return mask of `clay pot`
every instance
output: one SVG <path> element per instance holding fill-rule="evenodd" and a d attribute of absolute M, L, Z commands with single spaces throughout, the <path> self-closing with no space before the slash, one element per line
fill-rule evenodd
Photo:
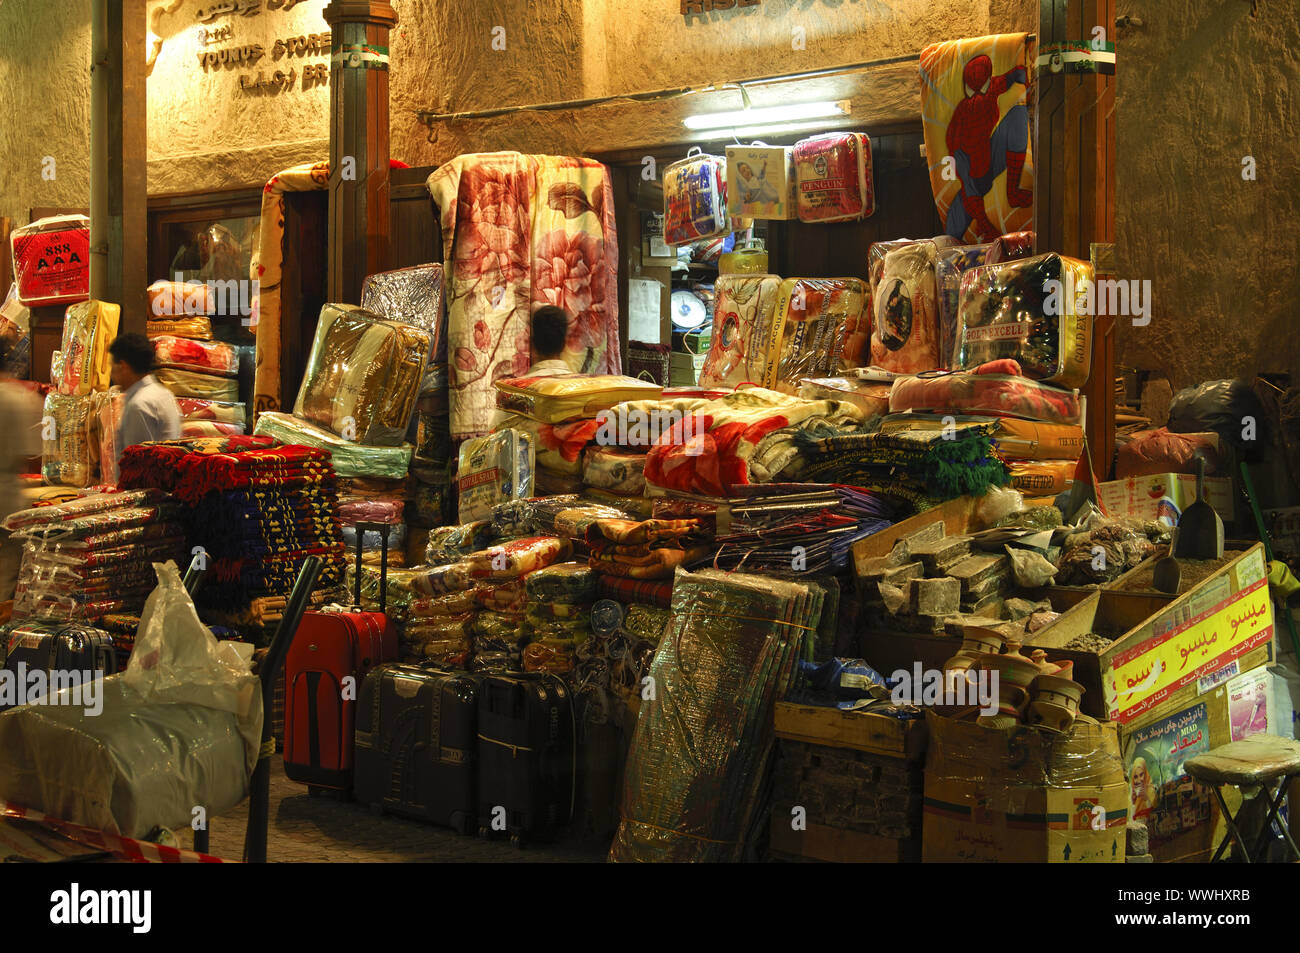
<path fill-rule="evenodd" d="M 1053 675 L 1039 675 L 1032 684 L 1032 689 L 1034 700 L 1068 709 L 1072 716 L 1077 713 L 1081 697 L 1085 689 L 1082 685 L 1069 679 Z"/>
<path fill-rule="evenodd" d="M 962 646 L 959 651 L 964 654 L 975 656 L 981 654 L 997 654 L 1003 646 L 1003 636 L 995 630 L 971 627 L 964 630 Z"/>
<path fill-rule="evenodd" d="M 1042 674 L 1040 668 L 1029 659 L 1017 654 L 1008 654 L 998 655 L 985 653 L 977 657 L 981 669 L 999 672 L 999 685 L 1008 685 L 1023 689 L 1027 689 L 1034 679 Z"/>
<path fill-rule="evenodd" d="M 963 645 L 963 649 L 944 663 L 942 669 L 944 672 L 955 671 L 965 671 L 970 669 L 975 663 L 976 659 L 974 655 L 966 653 Z"/>
<path fill-rule="evenodd" d="M 1025 711 L 1029 698 L 1029 694 L 1025 689 L 1011 685 L 999 684 L 998 714 L 1013 717 L 1019 720 Z"/>
<path fill-rule="evenodd" d="M 1029 703 L 1029 720 L 1031 724 L 1039 725 L 1057 731 L 1064 731 L 1068 729 L 1075 718 L 1075 711 L 1067 707 L 1040 700 L 1036 700 Z"/>
<path fill-rule="evenodd" d="M 995 715 L 982 715 L 977 719 L 977 723 L 990 728 L 1001 729 L 1006 729 L 1015 727 L 1019 722 L 1017 716 L 1009 715 L 997 714 Z"/>

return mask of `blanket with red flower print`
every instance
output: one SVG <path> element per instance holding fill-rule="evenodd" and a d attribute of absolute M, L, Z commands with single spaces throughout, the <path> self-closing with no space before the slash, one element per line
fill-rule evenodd
<path fill-rule="evenodd" d="M 530 341 L 532 311 L 546 304 L 566 310 L 571 321 L 563 357 L 575 373 L 620 373 L 617 280 L 618 252 L 612 187 L 608 168 L 592 159 L 501 152 L 461 156 L 433 171 L 426 184 L 440 211 L 445 260 L 451 433 L 458 440 L 491 432 L 496 403 L 494 380 L 524 375 L 532 362 Z"/>

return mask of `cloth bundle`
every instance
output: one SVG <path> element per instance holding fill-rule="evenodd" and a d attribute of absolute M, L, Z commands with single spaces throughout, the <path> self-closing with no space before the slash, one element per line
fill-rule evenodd
<path fill-rule="evenodd" d="M 322 308 L 310 356 L 294 409 L 294 415 L 354 442 L 377 446 L 400 446 L 408 427 L 427 363 L 430 341 L 429 334 L 418 328 L 388 320 L 354 305 L 327 304 Z"/>
<path fill-rule="evenodd" d="M 589 566 L 601 574 L 636 579 L 658 579 L 671 578 L 675 568 L 706 555 L 704 524 L 698 519 L 669 520 L 653 519 L 639 521 L 620 519 L 598 519 L 587 528 L 586 541 L 590 549 Z"/>
<path fill-rule="evenodd" d="M 937 288 L 935 268 L 938 248 L 932 240 L 905 244 L 886 253 L 879 281 L 873 290 L 874 317 L 872 335 L 871 364 L 896 373 L 913 373 L 938 369 L 942 360 Z"/>
<path fill-rule="evenodd" d="M 106 390 L 110 386 L 111 372 L 111 359 L 108 348 L 117 334 L 120 320 L 120 305 L 91 300 L 72 305 L 65 312 L 60 352 L 61 357 L 60 376 L 51 382 L 61 394 L 84 396 L 96 391 Z"/>
<path fill-rule="evenodd" d="M 767 379 L 769 358 L 773 350 L 773 339 L 781 334 L 782 327 L 776 316 L 782 286 L 780 277 L 770 274 L 751 275 L 720 275 L 715 284 L 714 313 L 709 350 L 699 374 L 699 385 L 705 388 L 733 388 L 745 383 L 761 384 Z"/>
<path fill-rule="evenodd" d="M 238 353 L 235 347 L 226 343 L 198 341 L 175 336 L 161 335 L 153 339 L 156 366 L 166 368 L 172 368 L 225 377 L 238 377 Z"/>
<path fill-rule="evenodd" d="M 856 406 L 835 401 L 807 400 L 761 388 L 748 388 L 715 400 L 695 403 L 693 411 L 663 436 L 649 452 L 645 469 L 646 483 L 656 487 L 713 496 L 728 496 L 735 486 L 769 482 L 798 459 L 800 449 L 794 437 L 801 430 L 821 424 L 841 426 L 859 423 L 863 414 Z"/>
<path fill-rule="evenodd" d="M 253 434 L 289 444 L 298 444 L 327 451 L 337 476 L 341 478 L 362 478 L 388 480 L 402 480 L 406 478 L 413 454 L 413 447 L 409 443 L 391 447 L 369 446 L 342 438 L 293 415 L 267 411 L 258 416 Z"/>
<path fill-rule="evenodd" d="M 426 368 L 419 389 L 420 394 L 446 391 L 445 371 L 447 360 L 446 320 L 442 313 L 443 269 L 441 264 L 431 263 L 369 275 L 362 286 L 361 308 L 386 319 L 417 328 L 426 333 L 429 338 Z"/>
<path fill-rule="evenodd" d="M 774 748 L 773 707 L 792 687 L 798 660 L 809 657 L 809 638 L 817 629 L 822 611 L 822 592 L 802 583 L 751 575 L 704 570 L 697 573 L 678 572 L 674 583 L 671 617 L 650 669 L 657 692 L 643 703 L 626 766 L 619 828 L 609 856 L 612 861 L 739 861 L 748 857 L 768 807 L 761 792 Z"/>
<path fill-rule="evenodd" d="M 825 376 L 840 367 L 842 351 L 850 324 L 856 336 L 863 325 L 861 315 L 866 303 L 866 284 L 857 278 L 832 279 L 787 279 L 780 285 L 777 324 L 777 344 L 769 360 L 765 386 L 789 393 L 795 393 L 801 378 Z"/>
<path fill-rule="evenodd" d="M 958 364 L 968 370 L 991 361 L 1010 359 L 1016 361 L 1027 377 L 1069 388 L 1083 387 L 1090 375 L 1093 328 L 1092 265 L 1053 253 L 971 269 L 962 279 L 959 313 Z"/>
<path fill-rule="evenodd" d="M 834 377 L 830 378 L 805 378 L 799 383 L 798 396 L 806 400 L 833 400 L 852 404 L 860 409 L 864 420 L 889 413 L 891 385 L 872 382 L 858 378 Z"/>

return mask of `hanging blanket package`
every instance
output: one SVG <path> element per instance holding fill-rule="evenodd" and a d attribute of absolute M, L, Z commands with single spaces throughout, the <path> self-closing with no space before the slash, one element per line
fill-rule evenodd
<path fill-rule="evenodd" d="M 731 229 L 727 206 L 726 160 L 721 157 L 703 154 L 699 147 L 692 147 L 686 158 L 667 166 L 662 177 L 665 204 L 664 243 L 671 245 L 681 245 L 728 233 Z"/>
<path fill-rule="evenodd" d="M 328 304 L 322 308 L 313 346 L 293 414 L 353 441 L 378 446 L 396 446 L 401 444 L 408 428 L 427 363 L 430 335 L 417 328 L 384 319 L 353 305 Z"/>
<path fill-rule="evenodd" d="M 1090 375 L 1093 326 L 1091 296 L 1093 268 L 1086 263 L 1052 253 L 1031 258 L 975 268 L 963 277 L 959 314 L 959 363 L 964 370 L 998 359 L 1014 359 L 1027 377 L 1071 388 L 1083 387 Z"/>
<path fill-rule="evenodd" d="M 735 218 L 745 217 L 769 220 L 789 220 L 797 217 L 797 181 L 793 148 L 786 146 L 770 146 L 757 142 L 747 146 L 726 146 L 726 154 L 728 213 Z"/>
<path fill-rule="evenodd" d="M 826 376 L 837 368 L 846 327 L 851 322 L 857 328 L 865 302 L 866 284 L 857 278 L 819 279 L 792 279 L 784 280 L 780 287 L 778 317 L 773 331 L 777 346 L 770 352 L 764 386 L 790 393 L 796 392 L 800 378 Z"/>
<path fill-rule="evenodd" d="M 865 133 L 831 133 L 797 141 L 794 150 L 798 189 L 798 217 L 800 221 L 813 223 L 860 220 L 874 213 L 874 195 L 871 144 Z"/>
<path fill-rule="evenodd" d="M 461 445 L 459 453 L 458 485 L 459 493 L 459 521 L 463 524 L 490 517 L 494 506 L 506 500 L 526 498 L 532 495 L 535 452 L 531 437 L 527 432 L 506 429 L 485 437 L 471 439 Z"/>
<path fill-rule="evenodd" d="M 384 318 L 421 329 L 429 335 L 430 342 L 425 373 L 420 386 L 421 395 L 438 390 L 439 376 L 435 369 L 446 364 L 447 347 L 442 308 L 443 271 L 441 264 L 431 263 L 371 275 L 366 278 L 362 286 L 361 307 Z"/>
<path fill-rule="evenodd" d="M 85 300 L 89 293 L 89 218 L 81 215 L 64 215 L 44 218 L 13 230 L 11 234 L 12 261 L 19 303 L 29 307 L 52 305 Z"/>
<path fill-rule="evenodd" d="M 68 307 L 65 314 L 61 347 L 61 361 L 59 377 L 52 381 L 61 393 L 83 395 L 108 389 L 111 381 L 111 357 L 107 349 L 119 331 L 120 305 L 98 301 L 85 301 Z"/>
<path fill-rule="evenodd" d="M 871 364 L 898 373 L 914 373 L 936 369 L 940 364 L 941 337 L 938 319 L 935 266 L 937 249 L 933 241 L 922 241 L 905 245 L 886 254 L 881 278 L 873 297 L 875 310 L 872 335 Z"/>
<path fill-rule="evenodd" d="M 722 275 L 715 284 L 714 318 L 708 353 L 699 375 L 699 386 L 707 388 L 733 388 L 744 383 L 761 384 L 765 378 L 774 334 L 779 334 L 776 309 L 780 297 L 781 279 L 773 274 L 755 275 Z"/>
<path fill-rule="evenodd" d="M 648 399 L 657 399 L 662 393 L 662 387 L 654 383 L 618 375 L 559 374 L 554 376 L 506 378 L 496 382 L 498 408 L 525 415 L 544 423 L 557 423 L 584 418 L 594 419 L 599 413 L 625 401 Z"/>

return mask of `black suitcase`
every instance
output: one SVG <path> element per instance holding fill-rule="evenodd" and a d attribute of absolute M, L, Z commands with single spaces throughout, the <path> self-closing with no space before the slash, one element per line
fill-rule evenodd
<path fill-rule="evenodd" d="M 117 657 L 110 633 L 81 623 L 29 620 L 0 626 L 0 654 L 4 669 L 21 678 L 34 670 L 44 671 L 48 680 L 51 673 L 61 673 L 55 684 L 46 683 L 52 689 L 56 689 L 73 677 L 70 673 L 99 673 L 112 676 L 117 670 Z M 7 699 L 0 697 L 0 711 L 14 707 Z"/>
<path fill-rule="evenodd" d="M 504 829 L 517 847 L 528 839 L 551 840 L 572 817 L 576 792 L 576 768 L 574 750 L 574 717 L 569 688 L 555 674 L 541 673 L 487 674 L 480 693 L 478 734 L 479 835 L 487 837 Z"/>
<path fill-rule="evenodd" d="M 380 812 L 389 811 L 451 827 L 464 834 L 471 828 L 476 812 L 476 729 L 481 677 L 464 673 L 452 673 L 418 665 L 393 663 L 379 666 L 367 673 L 360 690 L 356 714 L 352 796 Z"/>

